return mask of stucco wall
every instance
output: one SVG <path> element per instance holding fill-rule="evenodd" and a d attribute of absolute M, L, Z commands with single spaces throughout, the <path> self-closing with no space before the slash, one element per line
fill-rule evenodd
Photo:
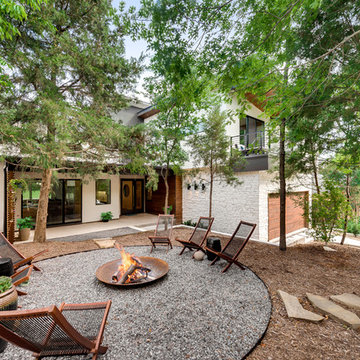
<path fill-rule="evenodd" d="M 103 174 L 96 178 L 101 179 L 111 179 L 111 204 L 100 205 L 96 205 L 96 193 L 96 181 L 92 179 L 84 178 L 88 181 L 83 181 L 82 190 L 82 222 L 85 223 L 86 222 L 99 221 L 101 213 L 111 211 L 115 219 L 120 217 L 120 183 L 118 175 L 107 175 Z"/>
<path fill-rule="evenodd" d="M 243 184 L 234 187 L 221 183 L 215 182 L 213 193 L 213 208 L 212 215 L 215 219 L 212 229 L 216 231 L 228 233 L 233 233 L 240 220 L 243 220 L 259 224 L 259 172 L 249 172 L 247 173 L 236 174 Z M 191 184 L 195 181 L 186 175 L 183 177 L 183 221 L 189 220 L 196 221 L 201 216 L 208 216 L 209 200 L 209 186 L 207 183 L 205 191 L 201 191 L 201 187 L 196 191 L 192 185 L 191 190 L 187 190 L 187 185 L 191 180 Z M 256 239 L 259 237 L 259 228 L 258 225 L 252 237 Z M 208 178 L 204 173 L 201 178 Z M 195 180 L 199 184 L 199 178 Z"/>
<path fill-rule="evenodd" d="M 119 218 L 120 214 L 120 181 L 118 175 L 109 175 L 103 174 L 97 178 L 101 179 L 111 179 L 111 204 L 105 205 L 96 205 L 95 188 L 95 180 L 89 176 L 83 178 L 82 185 L 82 223 L 88 222 L 99 221 L 100 219 L 101 212 L 111 211 L 114 215 L 114 219 Z M 15 178 L 25 178 L 41 179 L 41 173 L 28 173 L 24 174 L 19 172 L 15 174 Z M 17 198 L 15 215 L 16 219 L 21 217 L 21 193 L 19 189 Z M 79 175 L 73 174 L 58 174 L 58 179 L 80 179 Z"/>
<path fill-rule="evenodd" d="M 245 110 L 245 114 L 250 116 L 261 120 L 266 122 L 268 119 L 263 112 L 256 107 L 251 103 L 248 100 L 246 103 L 247 105 Z M 226 127 L 226 132 L 228 136 L 238 136 L 240 127 L 239 124 L 239 116 L 234 116 L 234 121 Z M 239 109 L 238 100 L 237 102 L 236 96 L 233 96 L 232 101 L 230 104 L 225 104 L 224 107 L 225 110 L 231 110 L 235 112 Z"/>

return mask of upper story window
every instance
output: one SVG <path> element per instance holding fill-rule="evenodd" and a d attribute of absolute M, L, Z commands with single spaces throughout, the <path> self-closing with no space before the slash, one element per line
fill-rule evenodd
<path fill-rule="evenodd" d="M 265 145 L 265 141 L 264 122 L 250 116 L 246 116 L 245 118 L 240 119 L 239 140 L 239 146 L 241 150 L 252 149 L 262 149 Z"/>
<path fill-rule="evenodd" d="M 111 180 L 109 179 L 100 179 L 96 180 L 96 205 L 111 204 Z"/>

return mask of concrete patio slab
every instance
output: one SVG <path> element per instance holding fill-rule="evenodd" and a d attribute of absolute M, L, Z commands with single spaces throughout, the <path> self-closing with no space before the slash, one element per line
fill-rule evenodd
<path fill-rule="evenodd" d="M 91 232 L 83 234 L 79 234 L 62 237 L 48 239 L 48 241 L 81 241 L 94 239 L 105 238 L 110 238 L 118 236 L 126 235 L 135 233 L 139 232 L 139 231 L 130 227 L 120 227 L 122 228 Z"/>
<path fill-rule="evenodd" d="M 314 322 L 318 322 L 323 321 L 324 317 L 307 310 L 303 308 L 299 301 L 296 297 L 285 292 L 281 290 L 278 290 L 278 293 L 283 301 L 289 318 L 292 318 Z"/>
<path fill-rule="evenodd" d="M 331 299 L 340 303 L 350 308 L 357 309 L 355 310 L 360 310 L 360 297 L 354 294 L 346 293 L 339 295 L 334 295 L 330 296 Z"/>
<path fill-rule="evenodd" d="M 307 296 L 312 305 L 322 313 L 327 315 L 332 318 L 354 329 L 360 328 L 360 318 L 354 313 L 345 309 L 324 297 L 323 297 L 309 293 L 306 293 Z"/>
<path fill-rule="evenodd" d="M 90 233 L 100 232 L 122 228 L 127 227 L 133 228 L 137 230 L 145 226 L 148 227 L 152 224 L 155 226 L 157 221 L 157 215 L 150 214 L 146 213 L 140 213 L 132 216 L 122 215 L 119 219 L 115 219 L 108 222 L 100 222 L 102 221 L 86 223 L 71 224 L 58 226 L 48 227 L 46 231 L 47 240 L 56 239 L 65 237 L 78 235 Z M 30 239 L 26 242 L 33 242 L 34 230 L 32 230 L 31 232 Z M 104 237 L 111 237 L 108 235 Z"/>

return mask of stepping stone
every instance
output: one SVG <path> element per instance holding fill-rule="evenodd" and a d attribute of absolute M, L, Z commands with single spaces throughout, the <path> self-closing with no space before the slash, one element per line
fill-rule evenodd
<path fill-rule="evenodd" d="M 105 249 L 114 247 L 114 245 L 116 240 L 110 239 L 97 239 L 93 241 L 99 246 L 99 248 Z"/>
<path fill-rule="evenodd" d="M 345 309 L 324 297 L 318 296 L 310 293 L 306 293 L 307 297 L 314 307 L 318 309 L 321 313 L 325 314 L 334 319 L 354 329 L 360 328 L 360 318 L 356 314 Z"/>
<path fill-rule="evenodd" d="M 333 252 L 335 252 L 338 251 L 332 248 L 327 246 L 323 246 L 323 249 L 326 251 Z"/>
<path fill-rule="evenodd" d="M 347 306 L 348 307 L 353 308 L 357 310 L 360 310 L 360 297 L 354 294 L 344 293 L 345 294 L 338 295 L 334 295 L 330 296 L 331 299 L 340 303 Z"/>
<path fill-rule="evenodd" d="M 305 320 L 313 322 L 318 322 L 323 321 L 324 317 L 307 310 L 302 307 L 302 306 L 296 297 L 285 292 L 280 290 L 278 290 L 278 294 L 279 294 L 283 301 L 289 318 L 293 318 L 298 319 Z"/>

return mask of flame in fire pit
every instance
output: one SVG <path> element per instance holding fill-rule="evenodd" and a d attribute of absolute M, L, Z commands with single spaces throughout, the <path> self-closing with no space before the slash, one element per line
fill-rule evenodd
<path fill-rule="evenodd" d="M 126 283 L 131 283 L 139 281 L 143 279 L 146 279 L 148 274 L 151 270 L 142 266 L 141 261 L 133 254 L 128 253 L 121 247 L 116 244 L 116 246 L 120 252 L 122 262 L 119 266 L 117 271 L 112 276 L 112 280 L 113 282 L 125 284 Z"/>

